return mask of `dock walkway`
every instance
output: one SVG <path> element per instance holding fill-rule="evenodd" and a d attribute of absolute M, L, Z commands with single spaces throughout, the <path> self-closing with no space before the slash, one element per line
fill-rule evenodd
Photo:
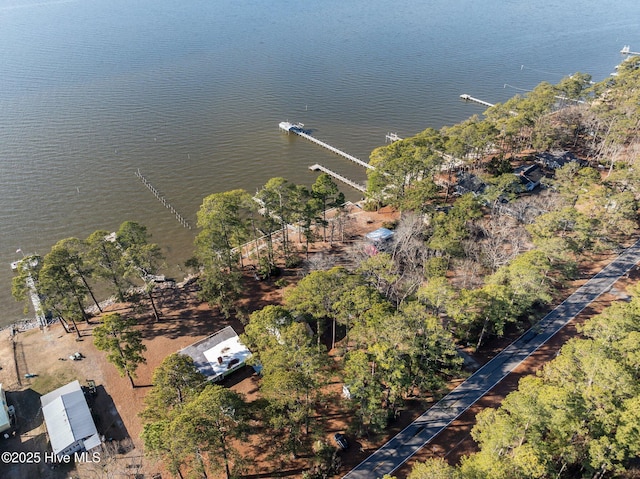
<path fill-rule="evenodd" d="M 397 133 L 387 133 L 385 137 L 385 142 L 389 142 L 392 143 L 398 141 L 400 141 L 404 138 L 399 137 Z"/>
<path fill-rule="evenodd" d="M 355 189 L 364 193 L 366 192 L 366 187 L 351 180 L 323 166 L 318 164 L 313 165 L 308 168 L 313 171 L 321 171 L 342 182 L 350 186 Z"/>
<path fill-rule="evenodd" d="M 292 132 L 339 155 L 367 169 L 376 169 L 373 166 L 365 162 L 318 139 L 306 133 L 303 129 L 304 125 L 299 123 L 295 124 L 285 121 L 279 123 L 279 128 L 287 132 Z"/>
<path fill-rule="evenodd" d="M 635 52 L 630 50 L 630 46 L 629 45 L 625 45 L 621 50 L 620 52 L 621 54 L 630 55 L 640 55 L 640 52 Z"/>
<path fill-rule="evenodd" d="M 29 297 L 32 303 L 34 309 L 37 326 L 44 327 L 49 324 L 42 306 L 40 296 L 37 290 L 35 282 L 30 272 L 29 272 L 25 280 Z M 39 260 L 37 256 L 32 256 L 32 259 L 29 260 L 29 264 L 25 264 L 18 261 L 11 263 L 11 269 L 17 271 L 19 267 L 26 270 L 26 269 L 35 268 L 38 264 Z"/>
<path fill-rule="evenodd" d="M 467 94 L 462 94 L 461 93 L 460 98 L 465 101 L 469 101 L 477 103 L 488 107 L 492 107 L 495 106 L 494 104 L 478 99 Z"/>
<path fill-rule="evenodd" d="M 30 273 L 26 280 L 26 284 L 29 291 L 29 295 L 34 308 L 35 314 L 36 319 L 39 326 L 43 327 L 47 326 L 47 320 L 43 310 L 40 298 L 36 288 L 35 283 Z"/>

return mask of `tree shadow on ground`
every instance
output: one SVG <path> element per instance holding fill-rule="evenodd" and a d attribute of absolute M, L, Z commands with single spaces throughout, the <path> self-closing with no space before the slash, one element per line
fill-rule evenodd
<path fill-rule="evenodd" d="M 111 396 L 107 392 L 103 385 L 98 385 L 95 389 L 95 394 L 88 393 L 86 396 L 99 434 L 104 437 L 106 442 L 116 441 L 125 443 L 130 442 L 130 436 L 119 414 Z M 121 454 L 126 453 L 128 446 L 122 446 L 123 452 L 117 451 Z"/>
<path fill-rule="evenodd" d="M 237 385 L 243 381 L 257 374 L 253 368 L 253 367 L 245 365 L 227 376 L 220 381 L 219 384 L 227 388 L 231 388 Z M 258 389 L 248 391 L 248 393 L 254 393 Z"/>

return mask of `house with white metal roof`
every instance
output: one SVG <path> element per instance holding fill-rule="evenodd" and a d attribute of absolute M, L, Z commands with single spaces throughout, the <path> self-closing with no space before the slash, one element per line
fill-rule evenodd
<path fill-rule="evenodd" d="M 76 380 L 41 397 L 41 404 L 45 422 L 53 452 L 59 457 L 69 456 L 77 452 L 89 451 L 94 448 L 100 446 L 101 440 L 98 433 L 79 381 Z"/>
<path fill-rule="evenodd" d="M 9 413 L 9 409 L 6 398 L 5 391 L 0 383 L 0 433 L 7 431 L 11 429 L 11 419 Z"/>
<path fill-rule="evenodd" d="M 219 381 L 227 375 L 243 366 L 251 354 L 249 350 L 245 345 L 241 343 L 240 338 L 231 326 L 227 326 L 221 330 L 179 351 L 179 354 L 183 354 L 192 358 L 196 367 L 208 380 Z"/>

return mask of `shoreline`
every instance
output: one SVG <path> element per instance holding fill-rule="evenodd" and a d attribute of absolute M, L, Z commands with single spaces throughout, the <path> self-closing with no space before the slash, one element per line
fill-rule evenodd
<path fill-rule="evenodd" d="M 14 321 L 6 325 L 0 327 L 0 333 L 12 328 L 18 332 L 25 332 L 34 329 L 43 329 L 36 318 L 22 318 Z M 115 296 L 111 296 L 108 298 L 99 302 L 100 308 L 106 308 L 118 302 Z M 174 282 L 176 288 L 182 288 L 188 284 L 196 275 L 192 274 L 188 274 L 181 282 L 177 283 Z M 94 304 L 85 308 L 85 312 L 92 314 L 94 317 L 101 314 L 96 305 Z M 55 318 L 50 321 L 43 327 L 48 327 L 60 323 L 59 318 Z M 134 292 L 142 289 L 139 287 L 132 287 L 128 292 Z"/>
<path fill-rule="evenodd" d="M 13 328 L 18 331 L 22 332 L 43 327 L 36 318 L 23 318 L 14 320 L 3 326 L 0 326 L 0 332 Z M 173 283 L 176 288 L 183 288 L 198 275 L 194 273 L 189 273 L 179 282 L 169 279 L 159 282 L 158 285 Z M 361 201 L 353 202 L 348 200 L 342 205 L 348 213 L 352 213 L 354 207 L 356 210 L 363 210 Z M 99 302 L 100 308 L 105 308 L 119 301 L 113 295 Z M 100 314 L 98 308 L 94 303 L 85 308 L 86 312 L 96 316 Z M 242 251 L 254 244 L 254 241 L 250 241 L 238 247 Z M 127 292 L 142 292 L 142 287 L 133 286 Z M 57 317 L 47 322 L 47 327 L 60 322 Z M 325 210 L 324 213 L 329 214 L 336 210 L 336 206 Z M 248 257 L 248 253 L 242 253 L 243 258 Z M 294 224 L 290 227 L 298 228 L 298 224 Z"/>

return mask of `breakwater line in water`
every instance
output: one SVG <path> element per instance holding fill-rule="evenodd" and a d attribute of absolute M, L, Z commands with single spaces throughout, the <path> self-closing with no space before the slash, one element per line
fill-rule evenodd
<path fill-rule="evenodd" d="M 191 230 L 192 228 L 188 221 L 168 202 L 164 196 L 159 193 L 159 192 L 148 180 L 140 171 L 138 168 L 135 174 L 141 181 L 154 195 L 161 203 L 175 215 L 177 221 L 184 227 Z"/>

